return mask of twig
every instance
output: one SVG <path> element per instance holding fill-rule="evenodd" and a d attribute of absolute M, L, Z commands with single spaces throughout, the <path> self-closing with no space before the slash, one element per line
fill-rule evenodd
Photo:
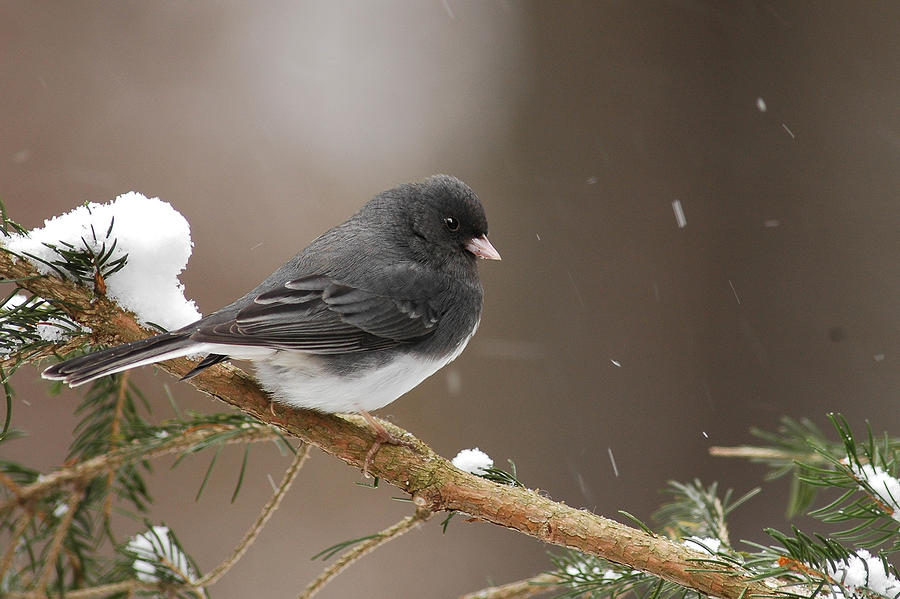
<path fill-rule="evenodd" d="M 794 460 L 804 458 L 818 458 L 817 454 L 801 454 L 797 452 L 766 447 L 744 446 L 725 447 L 723 446 L 713 446 L 708 449 L 710 455 L 716 457 L 743 458 L 762 460 Z"/>
<path fill-rule="evenodd" d="M 25 362 L 37 362 L 45 358 L 55 355 L 65 355 L 83 347 L 86 339 L 89 338 L 84 334 L 77 334 L 60 345 L 45 347 L 36 350 L 29 354 L 24 361 L 17 355 L 0 360 L 0 367 L 5 371 L 7 375 L 11 375 L 13 370 Z"/>
<path fill-rule="evenodd" d="M 65 537 L 70 527 L 78 507 L 84 496 L 84 489 L 79 486 L 74 489 L 71 494 L 67 506 L 67 510 L 60 521 L 55 532 L 48 549 L 44 566 L 34 586 L 36 592 L 43 593 L 43 590 L 56 568 L 56 559 L 62 546 Z"/>
<path fill-rule="evenodd" d="M 110 437 L 110 451 L 116 448 L 120 445 L 121 439 L 121 420 L 123 416 L 124 405 L 127 394 L 127 389 L 130 372 L 124 371 L 118 380 L 119 385 L 114 414 L 111 424 Z M 105 497 L 103 509 L 104 521 L 109 522 L 112 513 L 114 493 L 109 492 Z M 107 475 L 107 489 L 111 491 L 115 480 L 116 468 L 111 467 Z"/>
<path fill-rule="evenodd" d="M 0 471 L 0 483 L 4 486 L 18 498 L 22 497 L 21 496 L 21 487 L 10 477 L 4 472 Z"/>
<path fill-rule="evenodd" d="M 130 371 L 125 371 L 120 374 L 118 381 L 117 397 L 114 414 L 111 424 L 110 441 L 111 447 L 115 447 L 121 440 L 121 421 L 123 416 L 125 400 L 127 395 L 127 390 Z"/>
<path fill-rule="evenodd" d="M 9 538 L 9 544 L 3 555 L 2 559 L 0 559 L 0 581 L 2 581 L 14 558 L 18 547 L 18 543 L 31 521 L 32 515 L 31 510 L 27 510 L 21 514 L 19 519 Z"/>
<path fill-rule="evenodd" d="M 181 580 L 179 588 L 183 587 L 190 593 L 199 599 L 205 599 L 205 594 L 203 588 L 191 579 L 190 565 L 183 569 L 180 564 L 174 562 L 167 556 L 159 556 L 160 564 L 177 575 Z"/>
<path fill-rule="evenodd" d="M 725 545 L 730 546 L 730 540 L 727 522 L 725 516 L 725 510 L 721 500 L 717 495 L 713 502 L 715 513 L 720 516 L 717 518 L 718 530 L 715 531 L 717 538 L 722 541 Z"/>
<path fill-rule="evenodd" d="M 98 597 L 108 597 L 118 593 L 129 592 L 129 593 L 140 590 L 152 590 L 159 589 L 160 585 L 152 583 L 147 583 L 136 580 L 126 580 L 126 581 L 74 590 L 66 591 L 64 595 L 65 599 L 92 599 Z M 4 596 L 10 599 L 31 599 L 36 596 L 34 592 L 11 592 Z M 48 597 L 47 595 L 41 594 L 37 597 Z"/>
<path fill-rule="evenodd" d="M 882 513 L 887 516 L 892 517 L 896 509 L 887 503 L 875 492 L 870 492 L 871 486 L 864 480 L 851 468 L 847 465 L 846 472 L 857 484 L 861 492 L 865 494 Z"/>
<path fill-rule="evenodd" d="M 43 477 L 39 481 L 21 488 L 18 495 L 0 506 L 0 514 L 35 497 L 40 496 L 55 488 L 75 480 L 85 480 L 98 473 L 117 466 L 136 457 L 143 459 L 152 459 L 184 450 L 203 440 L 207 437 L 221 431 L 206 429 L 196 429 L 188 433 L 185 433 L 158 447 L 149 451 L 144 447 L 127 447 L 61 469 Z M 271 429 L 264 427 L 248 429 L 225 441 L 226 443 L 251 442 L 275 439 L 279 436 Z"/>
<path fill-rule="evenodd" d="M 462 596 L 458 599 L 525 599 L 560 589 L 560 579 L 555 574 L 543 573 L 530 578 L 499 586 L 486 588 Z"/>
<path fill-rule="evenodd" d="M 135 580 L 129 580 L 121 582 L 70 591 L 67 591 L 65 595 L 66 599 L 92 599 L 96 597 L 107 597 L 114 594 L 124 592 L 129 592 L 129 597 L 132 592 L 139 590 L 150 590 L 158 587 L 158 585 L 151 583 L 146 583 Z"/>
<path fill-rule="evenodd" d="M 175 590 L 184 588 L 189 593 L 198 599 L 204 599 L 206 596 L 203 591 L 203 587 L 200 586 L 191 579 L 191 567 L 189 566 L 182 568 L 182 564 L 175 563 L 167 555 L 158 555 L 160 565 L 175 574 L 182 580 L 178 583 L 166 585 L 171 589 L 174 585 Z M 177 593 L 169 593 L 173 598 Z"/>
<path fill-rule="evenodd" d="M 198 587 L 212 585 L 229 571 L 243 555 L 256 538 L 271 516 L 276 510 L 308 456 L 310 445 L 302 444 L 297 450 L 294 460 L 289 467 L 276 491 L 269 501 L 263 508 L 257 519 L 240 542 L 234 549 L 232 555 L 194 584 Z"/>
<path fill-rule="evenodd" d="M 310 599 L 338 574 L 362 557 L 385 543 L 402 535 L 426 520 L 432 515 L 431 511 L 421 508 L 417 508 L 414 514 L 403 519 L 369 539 L 359 544 L 351 550 L 342 555 L 337 561 L 324 571 L 299 595 L 298 599 Z"/>

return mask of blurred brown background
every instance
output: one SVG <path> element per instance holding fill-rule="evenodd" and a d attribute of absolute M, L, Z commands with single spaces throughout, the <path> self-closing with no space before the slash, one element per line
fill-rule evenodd
<path fill-rule="evenodd" d="M 760 483 L 762 468 L 709 458 L 708 445 L 749 443 L 749 426 L 773 427 L 780 415 L 809 416 L 822 426 L 830 409 L 898 434 L 900 190 L 900 4 L 889 2 L 463 2 L 38 2 L 5 0 L 0 21 L 0 195 L 14 218 L 30 228 L 86 200 L 102 202 L 133 189 L 171 202 L 191 222 L 195 251 L 182 281 L 205 314 L 243 293 L 322 231 L 347 217 L 376 191 L 437 172 L 457 174 L 480 194 L 491 222 L 491 239 L 505 260 L 481 265 L 487 301 L 481 330 L 459 360 L 380 413 L 412 431 L 447 457 L 476 445 L 502 464 L 513 458 L 523 481 L 559 500 L 612 516 L 621 508 L 648 519 L 667 479 L 716 481 L 742 492 Z M 294 596 L 323 567 L 308 558 L 330 544 L 378 531 L 410 511 L 392 488 L 361 489 L 358 473 L 317 452 L 250 554 L 211 592 L 218 598 Z M 455 518 L 444 535 L 436 519 L 357 564 L 321 593 L 321 597 L 447 597 L 534 574 L 549 566 L 544 545 L 495 527 Z M 155 464 L 153 521 L 169 523 L 207 571 L 238 541 L 288 464 L 272 447 L 254 450 L 243 493 L 229 505 L 242 451 L 227 450 L 199 504 L 193 501 L 208 458 L 192 459 L 175 470 Z M 21 371 L 14 424 L 33 436 L 5 447 L 43 469 L 59 465 L 71 436 L 76 393 L 47 399 L 33 369 Z M 785 484 L 765 484 L 765 493 L 738 512 L 732 537 L 763 541 L 762 526 L 784 526 Z M 160 383 L 167 382 L 182 405 L 208 411 L 220 407 L 146 368 L 139 374 L 160 418 L 170 414 Z M 679 229 L 671 203 L 678 199 L 687 223 Z"/>

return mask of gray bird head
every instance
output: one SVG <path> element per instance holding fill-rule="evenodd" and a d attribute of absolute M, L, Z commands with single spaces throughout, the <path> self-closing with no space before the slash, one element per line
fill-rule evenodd
<path fill-rule="evenodd" d="M 475 258 L 500 259 L 500 255 L 487 240 L 488 226 L 483 206 L 472 189 L 457 178 L 447 175 L 435 175 L 420 182 L 403 185 L 376 196 L 367 207 L 380 212 L 385 210 L 385 218 L 399 208 L 404 212 L 405 218 L 391 220 L 396 226 L 404 228 L 405 237 L 413 254 L 422 262 L 448 265 L 462 261 L 474 263 Z"/>

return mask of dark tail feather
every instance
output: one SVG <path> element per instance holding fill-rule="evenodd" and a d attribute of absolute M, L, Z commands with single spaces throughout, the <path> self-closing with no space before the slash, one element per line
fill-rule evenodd
<path fill-rule="evenodd" d="M 230 356 L 218 354 L 209 354 L 192 369 L 181 378 L 180 381 L 185 381 L 195 376 L 205 369 L 228 359 Z"/>
<path fill-rule="evenodd" d="M 121 345 L 59 363 L 48 368 L 41 373 L 44 379 L 61 380 L 73 387 L 89 382 L 103 376 L 131 368 L 189 354 L 196 343 L 189 338 L 189 334 L 173 332 Z"/>

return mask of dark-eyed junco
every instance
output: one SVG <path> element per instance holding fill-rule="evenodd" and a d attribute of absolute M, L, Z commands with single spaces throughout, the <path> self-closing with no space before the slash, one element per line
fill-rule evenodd
<path fill-rule="evenodd" d="M 386 406 L 458 356 L 479 325 L 483 293 L 476 266 L 477 258 L 501 259 L 487 238 L 487 221 L 480 201 L 468 186 L 452 176 L 436 175 L 421 182 L 402 185 L 373 197 L 356 215 L 320 236 L 250 292 L 224 308 L 178 330 L 75 358 L 47 368 L 41 376 L 76 386 L 112 373 L 181 356 L 207 354 L 185 378 L 230 357 L 253 361 L 261 385 L 279 402 L 326 412 L 364 412 Z"/>

